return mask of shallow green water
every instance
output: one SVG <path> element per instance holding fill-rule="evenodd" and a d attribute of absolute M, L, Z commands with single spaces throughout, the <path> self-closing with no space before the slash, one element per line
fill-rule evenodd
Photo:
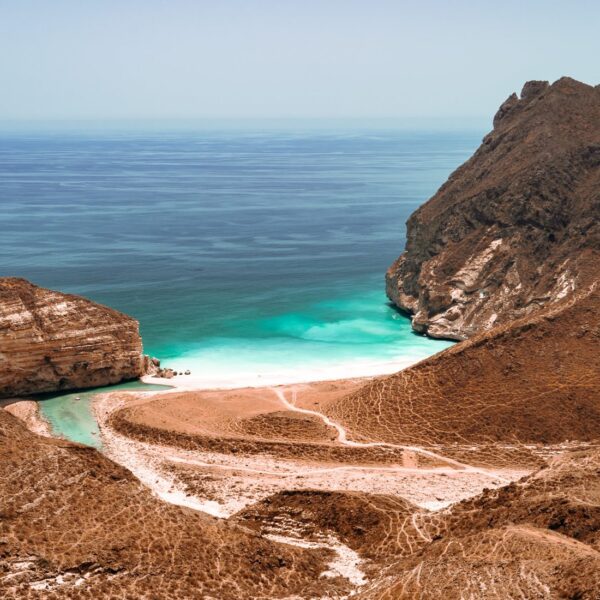
<path fill-rule="evenodd" d="M 321 301 L 297 303 L 295 310 L 269 316 L 232 319 L 228 335 L 204 337 L 184 345 L 175 344 L 162 346 L 158 354 L 165 364 L 179 371 L 191 370 L 194 383 L 206 387 L 225 387 L 274 385 L 284 383 L 363 376 L 393 372 L 451 346 L 452 342 L 431 339 L 415 334 L 407 317 L 401 314 L 388 303 L 379 280 L 373 277 L 370 289 L 355 289 Z"/>
<path fill-rule="evenodd" d="M 101 445 L 100 432 L 92 411 L 92 399 L 96 394 L 122 390 L 127 391 L 139 390 L 148 391 L 165 389 L 169 386 L 144 384 L 138 381 L 132 381 L 112 386 L 93 388 L 72 393 L 46 394 L 39 396 L 38 402 L 42 416 L 49 422 L 54 434 L 72 441 L 82 443 L 100 449 Z"/>

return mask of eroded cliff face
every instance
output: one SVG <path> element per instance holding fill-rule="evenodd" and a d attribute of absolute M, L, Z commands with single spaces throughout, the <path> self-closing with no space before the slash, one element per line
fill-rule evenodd
<path fill-rule="evenodd" d="M 36 286 L 23 279 L 13 278 L 0 278 L 0 397 L 4 397 L 68 389 L 101 386 L 139 377 L 143 373 L 145 364 L 137 321 L 121 313 L 78 296 L 61 293 Z"/>
<path fill-rule="evenodd" d="M 478 332 L 523 316 L 545 305 L 562 299 L 598 279 L 600 254 L 600 86 L 592 87 L 568 78 L 563 78 L 552 84 L 536 81 L 525 83 L 520 98 L 513 94 L 502 104 L 494 119 L 494 128 L 471 159 L 455 171 L 437 193 L 408 219 L 406 250 L 386 273 L 386 285 L 389 298 L 399 307 L 413 314 L 413 329 L 433 336 L 462 340 Z"/>

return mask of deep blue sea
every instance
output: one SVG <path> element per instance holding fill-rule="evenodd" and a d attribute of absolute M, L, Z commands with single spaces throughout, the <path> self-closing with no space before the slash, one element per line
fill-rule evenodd
<path fill-rule="evenodd" d="M 80 294 L 125 312 L 139 319 L 146 351 L 177 369 L 189 369 L 207 385 L 255 384 L 386 372 L 445 348 L 449 342 L 431 340 L 411 333 L 409 321 L 388 305 L 384 292 L 384 271 L 405 247 L 405 221 L 478 146 L 482 131 L 451 132 L 353 129 L 301 130 L 286 129 L 256 130 L 247 128 L 134 131 L 57 131 L 0 133 L 0 275 L 22 276 L 42 286 Z"/>

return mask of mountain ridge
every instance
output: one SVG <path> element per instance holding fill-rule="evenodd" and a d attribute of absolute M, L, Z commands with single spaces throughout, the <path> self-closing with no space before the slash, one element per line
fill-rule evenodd
<path fill-rule="evenodd" d="M 471 158 L 452 173 L 434 196 L 411 215 L 407 223 L 407 242 L 405 251 L 390 267 L 386 275 L 386 291 L 392 302 L 413 316 L 413 329 L 434 337 L 463 340 L 480 331 L 528 314 L 590 284 L 597 275 L 594 263 L 600 255 L 600 226 L 597 217 L 600 212 L 600 87 L 592 87 L 569 78 L 563 78 L 553 83 L 536 81 L 525 83 L 520 98 L 513 94 L 502 104 L 494 119 L 494 127 Z"/>

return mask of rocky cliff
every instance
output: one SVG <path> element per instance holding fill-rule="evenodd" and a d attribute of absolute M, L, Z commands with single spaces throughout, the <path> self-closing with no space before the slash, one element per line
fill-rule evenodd
<path fill-rule="evenodd" d="M 572 291 L 585 286 L 598 276 L 596 265 L 600 256 L 600 86 L 594 87 L 563 77 L 550 86 L 547 82 L 533 81 L 526 83 L 519 98 L 514 93 L 502 104 L 494 119 L 494 127 L 472 158 L 455 171 L 435 195 L 408 219 L 406 250 L 389 269 L 386 278 L 388 297 L 399 307 L 414 315 L 413 328 L 435 337 L 463 340 L 477 332 L 524 316 L 538 308 L 566 297 Z"/>
<path fill-rule="evenodd" d="M 61 293 L 36 286 L 23 279 L 13 278 L 0 278 L 0 397 L 68 389 L 100 386 L 138 377 L 143 373 L 145 363 L 137 321 L 121 313 L 78 296 Z"/>

